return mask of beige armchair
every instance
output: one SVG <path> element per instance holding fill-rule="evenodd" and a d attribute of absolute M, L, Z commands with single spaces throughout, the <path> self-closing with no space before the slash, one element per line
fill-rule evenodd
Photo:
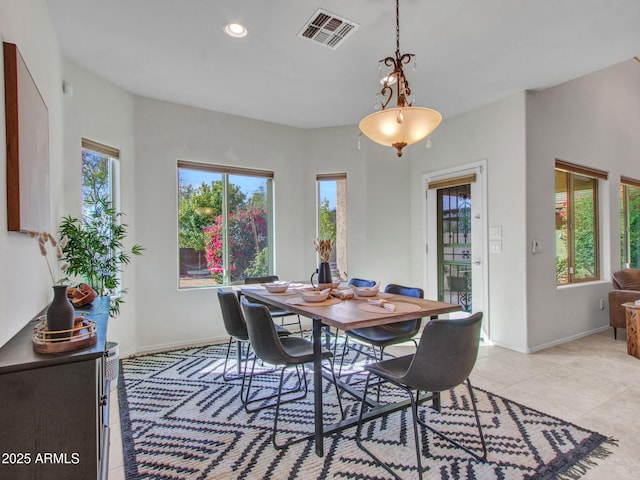
<path fill-rule="evenodd" d="M 614 272 L 612 276 L 612 282 L 614 289 L 609 292 L 609 303 L 610 325 L 614 330 L 614 338 L 617 338 L 617 328 L 626 328 L 626 315 L 625 308 L 621 305 L 627 302 L 632 302 L 636 300 L 640 300 L 640 269 L 625 269 Z"/>

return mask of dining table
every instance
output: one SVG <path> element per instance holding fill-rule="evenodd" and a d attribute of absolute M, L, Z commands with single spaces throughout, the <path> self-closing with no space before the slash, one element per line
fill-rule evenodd
<path fill-rule="evenodd" d="M 239 290 L 244 295 L 253 300 L 289 310 L 299 315 L 312 319 L 312 332 L 314 359 L 313 365 L 314 419 L 314 433 L 307 438 L 314 440 L 316 454 L 321 457 L 324 455 L 324 437 L 357 425 L 358 419 L 357 415 L 345 419 L 329 426 L 323 424 L 323 409 L 322 341 L 323 327 L 333 327 L 346 332 L 353 329 L 391 324 L 402 321 L 423 318 L 435 319 L 440 315 L 462 310 L 460 305 L 394 294 L 380 293 L 373 297 L 358 297 L 343 299 L 332 296 L 321 302 L 306 302 L 296 293 L 296 289 L 289 288 L 287 292 L 271 293 L 265 288 L 258 285 L 242 285 Z M 365 413 L 365 419 L 378 417 L 406 407 L 407 401 L 394 403 Z M 392 304 L 394 311 L 374 304 L 369 301 L 382 299 Z M 340 385 L 352 395 L 358 396 L 358 392 L 346 385 Z"/>

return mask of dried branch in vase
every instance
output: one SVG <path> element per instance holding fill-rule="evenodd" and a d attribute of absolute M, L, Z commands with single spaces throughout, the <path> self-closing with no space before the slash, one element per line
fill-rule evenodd
<path fill-rule="evenodd" d="M 53 285 L 61 284 L 68 279 L 62 275 L 68 269 L 68 263 L 64 263 L 61 267 L 59 262 L 63 261 L 63 255 L 62 251 L 68 239 L 65 236 L 59 243 L 53 235 L 47 232 L 41 232 L 27 231 L 28 236 L 37 239 L 41 255 L 45 257 L 45 260 Z M 50 255 L 49 249 L 53 250 Z M 47 245 L 51 246 L 47 249 Z M 51 258 L 55 256 L 55 260 Z"/>
<path fill-rule="evenodd" d="M 313 242 L 315 249 L 319 255 L 320 259 L 320 262 L 328 262 L 335 243 L 334 239 L 314 239 Z"/>

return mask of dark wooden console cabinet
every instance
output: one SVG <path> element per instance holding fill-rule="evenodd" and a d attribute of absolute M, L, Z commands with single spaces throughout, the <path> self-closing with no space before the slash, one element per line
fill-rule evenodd
<path fill-rule="evenodd" d="M 109 316 L 109 297 L 99 297 L 91 307 L 82 307 L 82 311 L 97 324 L 97 343 L 93 346 L 72 352 L 56 354 L 37 354 L 32 349 L 32 336 L 35 319 L 30 322 L 0 349 L 0 479 L 43 479 L 88 480 L 106 477 L 108 469 L 109 432 L 108 421 L 109 397 L 109 382 L 105 380 L 107 323 Z"/>

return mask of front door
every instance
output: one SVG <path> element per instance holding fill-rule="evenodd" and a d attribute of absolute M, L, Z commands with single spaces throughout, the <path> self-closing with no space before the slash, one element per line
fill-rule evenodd
<path fill-rule="evenodd" d="M 485 315 L 484 327 L 486 339 L 488 331 L 488 295 L 485 288 L 487 279 L 485 244 L 486 230 L 486 202 L 483 187 L 486 172 L 485 162 L 425 175 L 426 203 L 426 252 L 425 273 L 428 297 L 461 305 L 464 312 L 472 312 L 483 311 Z"/>

